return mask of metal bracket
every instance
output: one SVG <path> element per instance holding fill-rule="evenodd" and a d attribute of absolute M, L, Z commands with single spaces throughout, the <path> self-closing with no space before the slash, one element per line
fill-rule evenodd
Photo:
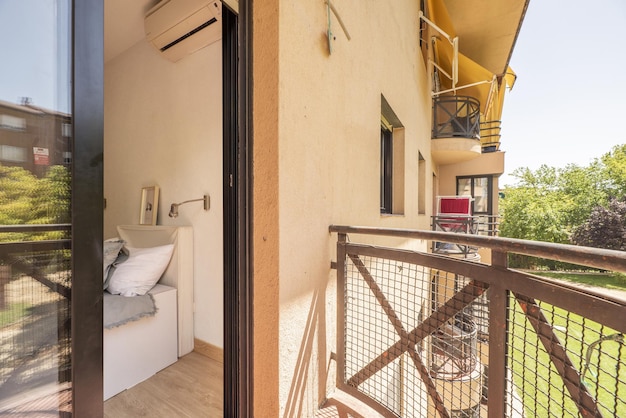
<path fill-rule="evenodd" d="M 336 39 L 332 32 L 331 23 L 331 11 L 336 18 L 348 40 L 351 40 L 351 37 L 346 27 L 336 9 L 330 0 L 324 0 L 327 5 L 327 17 L 328 15 L 327 32 L 329 54 L 332 54 L 332 41 Z"/>

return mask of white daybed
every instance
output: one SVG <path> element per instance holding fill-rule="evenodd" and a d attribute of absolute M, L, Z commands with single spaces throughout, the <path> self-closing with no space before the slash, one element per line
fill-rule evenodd
<path fill-rule="evenodd" d="M 137 248 L 156 247 L 174 243 L 172 257 L 167 268 L 156 286 L 149 292 L 153 295 L 157 309 L 156 314 L 113 328 L 104 330 L 104 396 L 105 400 L 137 384 L 177 361 L 178 358 L 192 351 L 194 343 L 193 332 L 193 229 L 189 226 L 117 226 L 119 238 L 125 241 L 127 246 Z"/>

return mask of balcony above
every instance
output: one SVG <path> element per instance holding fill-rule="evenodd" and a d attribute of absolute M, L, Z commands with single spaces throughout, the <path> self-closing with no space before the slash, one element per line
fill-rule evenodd
<path fill-rule="evenodd" d="M 433 122 L 431 150 L 432 158 L 436 163 L 444 165 L 467 161 L 480 156 L 482 149 L 480 139 L 480 104 L 478 100 L 472 97 L 462 96 L 440 96 L 433 99 Z"/>

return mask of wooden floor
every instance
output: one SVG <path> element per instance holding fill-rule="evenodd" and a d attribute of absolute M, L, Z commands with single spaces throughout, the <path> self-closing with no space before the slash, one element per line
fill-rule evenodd
<path fill-rule="evenodd" d="M 104 413 L 105 418 L 147 417 L 154 418 L 188 417 L 192 418 L 207 417 L 223 417 L 223 364 L 200 354 L 193 352 L 180 359 L 173 365 L 161 371 L 151 378 L 111 398 L 105 402 Z"/>

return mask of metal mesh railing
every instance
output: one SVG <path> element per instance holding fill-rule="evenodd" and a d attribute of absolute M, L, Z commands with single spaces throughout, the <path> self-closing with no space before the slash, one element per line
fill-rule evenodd
<path fill-rule="evenodd" d="M 71 387 L 71 329 L 70 325 L 71 265 L 69 234 L 69 226 L 64 225 L 0 226 L 0 233 L 13 234 L 17 232 L 23 235 L 22 241 L 0 243 L 0 415 L 17 415 L 50 407 L 50 403 L 54 404 L 53 409 L 67 412 L 71 410 L 71 399 L 68 394 Z M 25 241 L 41 231 L 58 234 L 62 239 Z"/>
<path fill-rule="evenodd" d="M 621 417 L 626 416 L 626 348 L 623 334 L 590 319 L 556 306 L 520 295 L 511 296 L 508 311 L 508 369 L 512 377 L 511 390 L 513 415 L 531 417 L 571 417 L 588 416 Z"/>
<path fill-rule="evenodd" d="M 345 354 L 345 381 L 399 416 L 429 416 L 442 408 L 454 417 L 479 417 L 483 393 L 483 379 L 486 368 L 488 328 L 486 298 L 483 289 L 464 277 L 441 270 L 434 270 L 418 265 L 376 257 L 349 255 L 346 265 L 344 338 Z M 427 337 L 419 339 L 417 329 L 424 320 L 442 309 L 447 301 L 462 291 L 471 295 L 482 294 L 470 303 L 460 301 L 442 324 L 429 327 Z M 428 394 L 429 390 L 439 394 L 439 401 L 433 401 Z"/>
<path fill-rule="evenodd" d="M 365 394 L 399 414 L 422 404 L 426 405 L 427 400 L 421 391 L 407 391 L 406 386 L 421 385 L 414 367 L 409 367 L 412 361 L 409 355 L 405 351 L 387 364 L 376 360 L 399 340 L 398 332 L 410 330 L 416 327 L 423 313 L 424 303 L 428 294 L 428 288 L 424 284 L 424 276 L 429 273 L 419 266 L 378 258 L 354 256 L 347 264 L 345 287 L 345 373 L 346 380 Z M 359 373 L 367 366 L 371 372 L 376 368 L 375 374 L 359 383 L 362 378 Z M 416 349 L 417 356 L 423 357 L 423 351 L 421 346 Z"/>
<path fill-rule="evenodd" d="M 5 286 L 4 293 L 7 303 L 6 308 L 0 312 L 1 319 L 0 348 L 0 400 L 48 383 L 60 381 L 69 381 L 70 365 L 70 304 L 68 300 L 39 281 L 29 276 L 22 276 L 13 280 Z"/>
<path fill-rule="evenodd" d="M 344 302 L 338 313 L 342 326 L 338 349 L 339 387 L 363 400 L 373 400 L 377 408 L 388 415 L 404 417 L 614 417 L 626 416 L 626 320 L 626 299 L 584 290 L 561 282 L 506 268 L 505 251 L 513 247 L 516 252 L 547 256 L 570 262 L 578 258 L 582 265 L 614 267 L 619 271 L 626 271 L 625 259 L 619 252 L 557 245 L 527 244 L 514 240 L 436 232 L 389 230 L 389 235 L 418 237 L 477 246 L 481 243 L 501 250 L 493 255 L 492 265 L 482 264 L 478 255 L 471 259 L 359 244 L 348 243 L 344 233 L 339 237 L 337 266 L 341 285 L 339 298 Z"/>

